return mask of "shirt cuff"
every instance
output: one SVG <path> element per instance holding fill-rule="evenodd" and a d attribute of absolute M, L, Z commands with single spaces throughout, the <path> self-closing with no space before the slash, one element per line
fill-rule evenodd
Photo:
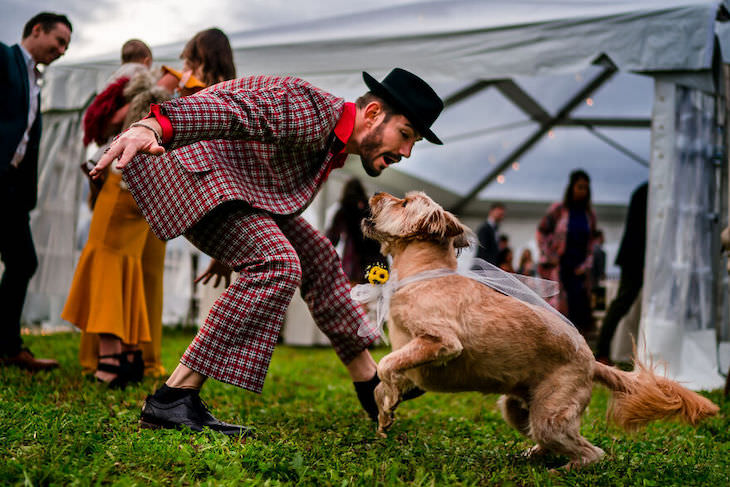
<path fill-rule="evenodd" d="M 167 144 L 171 140 L 173 135 L 173 131 L 171 122 L 169 118 L 163 114 L 162 114 L 160 105 L 156 104 L 151 104 L 150 108 L 150 112 L 146 118 L 154 117 L 161 127 L 161 136 L 163 144 Z"/>

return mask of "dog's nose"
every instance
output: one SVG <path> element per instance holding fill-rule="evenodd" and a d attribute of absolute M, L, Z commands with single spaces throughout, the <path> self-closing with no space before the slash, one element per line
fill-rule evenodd
<path fill-rule="evenodd" d="M 384 193 L 380 192 L 376 192 L 372 195 L 374 196 L 378 196 Z"/>

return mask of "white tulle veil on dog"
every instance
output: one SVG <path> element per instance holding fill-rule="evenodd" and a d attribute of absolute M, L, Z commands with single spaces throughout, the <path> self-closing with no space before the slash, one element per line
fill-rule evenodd
<path fill-rule="evenodd" d="M 573 340 L 577 349 L 584 340 L 571 321 L 542 299 L 559 293 L 559 284 L 553 281 L 516 274 L 509 273 L 481 259 L 475 259 L 472 269 L 464 271 L 446 268 L 425 271 L 399 280 L 396 271 L 392 270 L 388 280 L 383 284 L 361 284 L 353 287 L 350 294 L 355 301 L 376 306 L 376 320 L 374 324 L 367 322 L 360 326 L 358 336 L 378 335 L 388 342 L 383 330 L 383 325 L 387 316 L 392 296 L 399 289 L 413 282 L 453 275 L 461 275 L 479 282 L 501 293 L 513 297 L 527 305 L 528 309 L 533 306 L 544 309 L 558 316 L 562 321 L 559 325 L 550 321 L 550 331 L 565 334 Z"/>

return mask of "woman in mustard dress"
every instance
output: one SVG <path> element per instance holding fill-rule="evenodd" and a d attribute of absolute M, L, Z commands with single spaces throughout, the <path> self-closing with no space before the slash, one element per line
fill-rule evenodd
<path fill-rule="evenodd" d="M 164 374 L 161 357 L 162 308 L 165 244 L 153 234 L 118 172 L 111 170 L 107 175 L 95 203 L 88 240 L 78 263 L 62 317 L 82 330 L 80 361 L 86 371 L 94 371 L 96 379 L 113 387 L 123 387 L 130 381 L 140 381 L 143 375 L 158 376 Z M 232 52 L 226 35 L 216 28 L 197 33 L 186 45 L 181 56 L 185 63 L 182 73 L 163 66 L 163 74 L 154 87 L 147 85 L 140 75 L 131 79 L 125 89 L 127 103 L 112 115 L 108 123 L 124 114 L 124 128 L 147 114 L 150 102 L 162 101 L 161 89 L 170 96 L 187 96 L 208 85 L 236 77 Z"/>

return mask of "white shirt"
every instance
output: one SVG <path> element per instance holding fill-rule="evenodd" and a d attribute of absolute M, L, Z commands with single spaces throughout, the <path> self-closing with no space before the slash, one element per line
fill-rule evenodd
<path fill-rule="evenodd" d="M 36 62 L 23 46 L 19 45 L 21 52 L 23 55 L 28 71 L 29 97 L 29 108 L 28 113 L 27 126 L 13 157 L 10 163 L 17 168 L 23 159 L 27 150 L 31 129 L 37 117 L 39 105 L 38 100 L 38 96 L 40 92 L 40 83 L 41 75 L 36 69 Z"/>

